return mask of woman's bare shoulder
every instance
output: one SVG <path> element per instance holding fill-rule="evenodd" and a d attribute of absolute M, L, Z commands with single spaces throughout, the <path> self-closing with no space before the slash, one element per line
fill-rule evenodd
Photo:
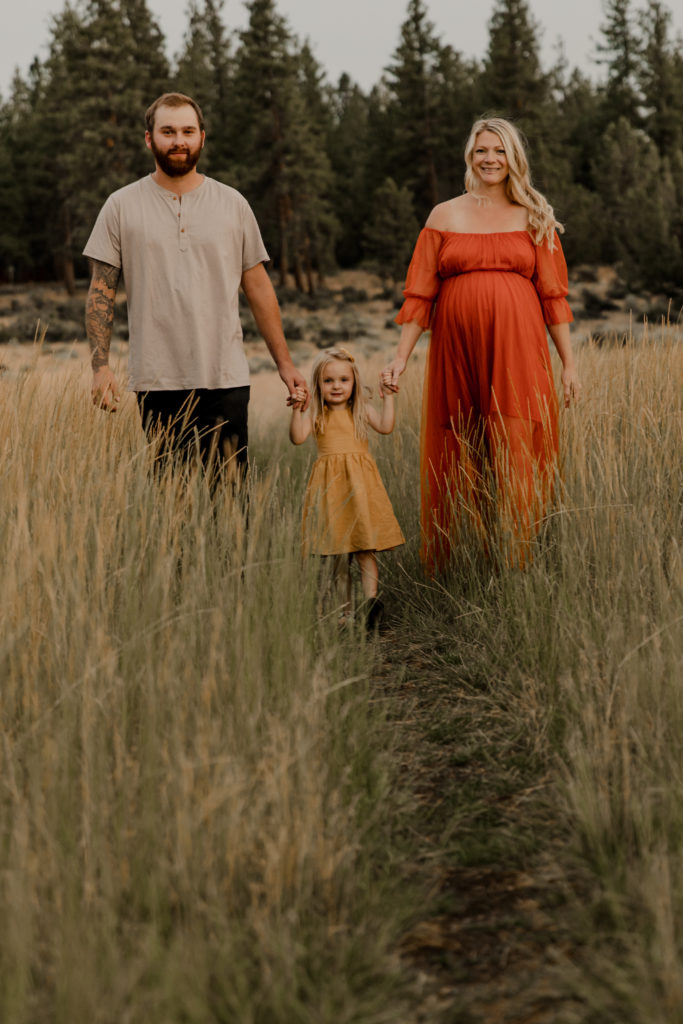
<path fill-rule="evenodd" d="M 467 193 L 450 199 L 444 202 L 439 204 L 433 208 L 428 218 L 425 226 L 434 230 L 447 231 L 453 230 L 463 212 L 471 204 L 471 198 Z"/>

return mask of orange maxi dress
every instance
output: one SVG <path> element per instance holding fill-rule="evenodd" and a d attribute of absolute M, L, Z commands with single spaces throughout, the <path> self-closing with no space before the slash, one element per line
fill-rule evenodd
<path fill-rule="evenodd" d="M 419 236 L 407 275 L 404 303 L 396 319 L 398 323 L 416 321 L 431 333 L 424 388 L 421 442 L 421 513 L 424 560 L 432 570 L 449 560 L 456 524 L 468 518 L 485 537 L 488 533 L 486 519 L 491 503 L 486 481 L 487 464 L 492 470 L 496 484 L 495 507 L 512 544 L 509 562 L 520 565 L 527 561 L 533 528 L 550 494 L 557 454 L 557 403 L 545 326 L 573 320 L 567 300 L 568 284 L 566 264 L 557 235 L 552 250 L 546 241 L 538 246 L 526 230 L 489 233 L 458 233 L 425 228 Z"/>

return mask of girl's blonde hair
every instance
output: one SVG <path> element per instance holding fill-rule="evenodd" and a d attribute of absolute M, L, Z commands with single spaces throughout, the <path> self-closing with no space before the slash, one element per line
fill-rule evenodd
<path fill-rule="evenodd" d="M 546 239 L 552 251 L 554 244 L 554 231 L 563 232 L 565 227 L 556 220 L 553 209 L 543 195 L 532 187 L 528 162 L 522 137 L 518 129 L 510 122 L 502 118 L 479 119 L 473 126 L 465 150 L 465 159 L 467 167 L 465 177 L 465 187 L 467 192 L 479 199 L 485 198 L 477 194 L 477 177 L 473 169 L 472 160 L 478 136 L 485 131 L 493 132 L 499 137 L 506 154 L 509 172 L 506 184 L 506 194 L 510 201 L 528 209 L 528 230 L 538 246 Z"/>
<path fill-rule="evenodd" d="M 349 403 L 353 415 L 355 436 L 359 441 L 367 438 L 366 411 L 366 393 L 369 389 L 363 388 L 358 367 L 352 354 L 342 347 L 334 347 L 326 350 L 318 356 L 313 365 L 311 373 L 311 415 L 314 427 L 315 433 L 324 433 L 325 417 L 325 406 L 322 395 L 322 382 L 325 366 L 332 361 L 347 362 L 353 375 L 354 383 Z"/>

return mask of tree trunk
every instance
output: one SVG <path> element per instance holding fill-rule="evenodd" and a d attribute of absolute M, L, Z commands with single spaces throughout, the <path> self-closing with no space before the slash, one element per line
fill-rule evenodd
<path fill-rule="evenodd" d="M 311 250 L 310 237 L 307 236 L 304 245 L 304 266 L 305 270 L 308 294 L 312 296 L 315 292 L 315 286 L 313 272 L 313 266 L 311 256 Z"/>
<path fill-rule="evenodd" d="M 430 147 L 427 153 L 428 167 L 428 178 L 430 193 L 432 207 L 436 206 L 439 201 L 439 194 L 438 179 L 433 152 Z"/>
<path fill-rule="evenodd" d="M 287 276 L 289 272 L 289 254 L 288 249 L 287 226 L 289 218 L 289 201 L 287 196 L 279 196 L 278 205 L 278 217 L 280 238 L 279 255 L 279 266 L 280 284 L 283 288 L 287 286 Z"/>
<path fill-rule="evenodd" d="M 65 254 L 63 260 L 62 273 L 64 286 L 66 291 L 69 296 L 74 296 L 76 291 L 75 282 L 75 275 L 73 258 L 69 254 Z"/>
<path fill-rule="evenodd" d="M 305 292 L 304 280 L 301 257 L 297 248 L 294 255 L 293 264 L 293 272 L 295 280 L 295 284 L 298 291 Z"/>
<path fill-rule="evenodd" d="M 64 238 L 63 249 L 61 257 L 61 272 L 64 285 L 68 295 L 72 297 L 75 293 L 75 274 L 73 257 L 72 252 L 72 231 L 70 210 L 67 201 L 63 206 L 63 216 Z"/>

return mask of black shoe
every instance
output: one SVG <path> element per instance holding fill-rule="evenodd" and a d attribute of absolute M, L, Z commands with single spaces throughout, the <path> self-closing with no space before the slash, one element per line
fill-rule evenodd
<path fill-rule="evenodd" d="M 384 603 L 377 597 L 373 597 L 367 602 L 366 615 L 366 629 L 370 634 L 376 629 L 381 630 L 382 624 L 384 617 Z"/>

